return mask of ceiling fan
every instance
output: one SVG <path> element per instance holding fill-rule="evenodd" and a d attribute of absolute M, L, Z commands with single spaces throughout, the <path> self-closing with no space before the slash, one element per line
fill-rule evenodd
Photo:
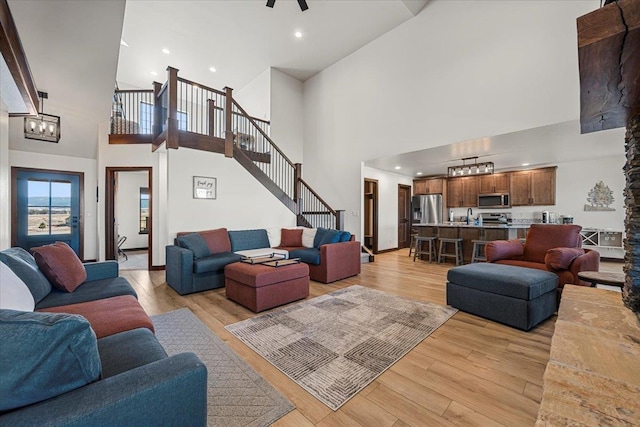
<path fill-rule="evenodd" d="M 306 0 L 297 0 L 298 3 L 300 7 L 303 12 L 307 10 L 309 8 L 307 4 Z M 273 8 L 276 0 L 267 0 L 266 6 L 272 8 Z"/>

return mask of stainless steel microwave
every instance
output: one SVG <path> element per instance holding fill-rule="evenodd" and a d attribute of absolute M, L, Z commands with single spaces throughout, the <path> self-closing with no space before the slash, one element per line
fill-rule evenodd
<path fill-rule="evenodd" d="M 501 193 L 496 193 L 492 194 L 478 194 L 478 208 L 505 208 L 510 207 L 510 199 L 509 194 Z"/>

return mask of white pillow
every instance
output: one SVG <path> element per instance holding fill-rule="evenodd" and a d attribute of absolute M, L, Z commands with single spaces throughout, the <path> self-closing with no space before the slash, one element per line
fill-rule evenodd
<path fill-rule="evenodd" d="M 26 311 L 33 312 L 35 308 L 35 302 L 33 296 L 24 282 L 7 266 L 2 262 L 0 262 L 0 309 L 8 309 L 20 311 Z"/>
<path fill-rule="evenodd" d="M 302 241 L 302 245 L 307 248 L 313 248 L 313 247 L 315 236 L 317 232 L 317 228 L 310 228 L 305 227 L 303 228 Z"/>
<path fill-rule="evenodd" d="M 268 235 L 268 237 L 271 249 L 272 248 L 280 246 L 281 240 L 281 228 L 279 227 L 275 227 L 271 228 L 267 228 L 266 230 Z"/>

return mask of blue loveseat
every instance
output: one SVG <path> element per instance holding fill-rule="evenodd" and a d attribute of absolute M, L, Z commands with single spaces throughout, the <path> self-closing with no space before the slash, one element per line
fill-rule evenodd
<path fill-rule="evenodd" d="M 179 232 L 174 244 L 166 247 L 166 282 L 181 295 L 224 287 L 225 283 L 224 268 L 227 264 L 240 261 L 243 256 L 257 256 L 278 253 L 284 256 L 299 258 L 309 266 L 311 280 L 327 283 L 360 274 L 360 262 L 361 245 L 350 233 L 320 228 L 316 229 L 264 229 L 228 231 L 223 228 L 196 232 Z M 298 240 L 282 239 L 288 235 L 299 233 Z"/>
<path fill-rule="evenodd" d="M 205 425 L 207 408 L 206 398 L 207 369 L 193 353 L 184 353 L 169 357 L 151 331 L 144 328 L 134 329 L 97 339 L 89 322 L 81 315 L 28 311 L 8 307 L 19 290 L 30 299 L 31 309 L 37 309 L 91 302 L 123 295 L 137 295 L 126 279 L 119 277 L 117 262 L 85 263 L 87 278 L 72 294 L 53 288 L 29 253 L 17 247 L 0 251 L 0 290 L 3 296 L 0 305 L 0 425 L 63 425 L 67 426 L 106 425 Z"/>

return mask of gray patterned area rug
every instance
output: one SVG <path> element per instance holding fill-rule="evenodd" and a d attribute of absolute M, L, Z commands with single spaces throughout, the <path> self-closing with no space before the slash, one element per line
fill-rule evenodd
<path fill-rule="evenodd" d="M 332 409 L 336 410 L 386 370 L 456 313 L 456 309 L 431 303 L 418 302 L 356 285 L 227 326 L 228 330 L 306 390 Z"/>
<path fill-rule="evenodd" d="M 185 352 L 194 352 L 208 368 L 208 425 L 229 427 L 252 426 L 267 426 L 292 410 L 294 406 L 281 394 L 257 373 L 188 309 L 182 309 L 151 317 L 154 324 L 156 336 L 169 355 Z"/>

